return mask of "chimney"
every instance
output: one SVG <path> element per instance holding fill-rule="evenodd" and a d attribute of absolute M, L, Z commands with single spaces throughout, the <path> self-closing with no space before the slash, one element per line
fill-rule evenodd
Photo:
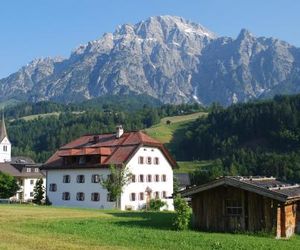
<path fill-rule="evenodd" d="M 120 138 L 124 132 L 122 125 L 118 125 L 117 127 L 116 125 L 116 138 Z"/>

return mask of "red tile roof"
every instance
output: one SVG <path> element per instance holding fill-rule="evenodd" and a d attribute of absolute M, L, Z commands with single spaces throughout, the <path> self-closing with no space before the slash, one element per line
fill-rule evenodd
<path fill-rule="evenodd" d="M 101 156 L 99 164 L 88 165 L 88 167 L 101 167 L 111 165 L 109 164 L 120 165 L 126 163 L 133 155 L 139 147 L 143 146 L 158 147 L 162 152 L 170 163 L 172 167 L 176 167 L 176 163 L 164 146 L 163 144 L 140 131 L 135 132 L 128 132 L 123 134 L 120 138 L 116 138 L 116 134 L 89 135 L 85 135 L 63 146 L 53 155 L 48 159 L 43 168 L 46 169 L 72 168 L 87 167 L 87 165 L 79 166 L 63 166 L 63 157 L 69 156 L 92 155 L 97 155 Z"/>

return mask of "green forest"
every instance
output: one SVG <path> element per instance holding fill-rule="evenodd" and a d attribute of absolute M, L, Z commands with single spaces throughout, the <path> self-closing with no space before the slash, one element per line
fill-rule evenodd
<path fill-rule="evenodd" d="M 215 160 L 214 167 L 207 169 L 202 169 L 195 173 L 195 182 L 204 182 L 217 176 L 222 175 L 255 175 L 274 176 L 283 180 L 300 181 L 300 95 L 294 96 L 277 96 L 272 100 L 255 102 L 244 104 L 238 104 L 225 108 L 215 104 L 212 106 L 208 116 L 198 119 L 176 133 L 178 134 L 174 136 L 172 152 L 176 155 L 177 159 L 184 160 Z"/>
<path fill-rule="evenodd" d="M 116 124 L 122 124 L 126 131 L 138 130 L 150 127 L 158 123 L 162 117 L 193 113 L 206 110 L 209 114 L 191 122 L 175 131 L 172 141 L 167 146 L 176 160 L 184 161 L 207 160 L 214 162 L 206 168 L 199 168 L 193 175 L 193 183 L 198 184 L 212 179 L 221 175 L 259 175 L 274 176 L 283 180 L 300 181 L 300 95 L 293 96 L 277 96 L 271 100 L 251 102 L 246 104 L 238 104 L 225 108 L 217 104 L 205 108 L 198 104 L 163 105 L 150 98 L 141 96 L 121 97 L 119 101 L 115 97 L 107 98 L 101 98 L 79 104 L 60 104 L 48 102 L 44 102 L 33 104 L 25 103 L 5 109 L 5 117 L 9 121 L 7 125 L 10 139 L 13 145 L 13 155 L 22 155 L 31 157 L 37 162 L 44 162 L 61 146 L 73 139 L 85 134 L 114 132 Z M 42 114 L 37 119 L 26 120 L 21 118 L 35 114 Z M 56 115 L 42 117 L 43 114 L 50 114 L 56 111 Z"/>
<path fill-rule="evenodd" d="M 79 104 L 69 104 L 67 105 L 49 102 L 42 102 L 33 104 L 29 103 L 24 103 L 5 109 L 5 115 L 7 123 L 9 138 L 12 144 L 12 154 L 15 156 L 29 156 L 37 162 L 45 162 L 59 147 L 76 138 L 85 134 L 90 134 L 114 132 L 116 125 L 122 124 L 126 131 L 132 131 L 147 128 L 160 122 L 160 119 L 164 117 L 184 114 L 188 114 L 205 110 L 201 105 L 197 104 L 167 105 L 159 105 L 151 98 L 143 96 L 119 97 L 119 101 L 114 97 L 99 98 Z M 22 118 L 27 116 L 41 114 L 35 119 L 31 119 L 27 120 Z M 50 114 L 50 116 L 43 116 L 46 114 Z"/>

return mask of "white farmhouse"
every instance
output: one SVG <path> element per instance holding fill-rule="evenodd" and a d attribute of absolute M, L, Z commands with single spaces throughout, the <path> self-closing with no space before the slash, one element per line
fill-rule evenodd
<path fill-rule="evenodd" d="M 40 165 L 34 163 L 34 161 L 27 157 L 11 157 L 11 144 L 8 137 L 4 120 L 4 117 L 2 117 L 0 132 L 0 172 L 8 174 L 16 178 L 20 188 L 15 196 L 9 199 L 22 202 L 27 202 L 32 200 L 34 195 L 33 189 L 37 180 L 43 177 L 44 184 L 45 186 L 46 179 L 44 173 L 39 169 Z"/>
<path fill-rule="evenodd" d="M 168 203 L 164 209 L 173 210 L 173 202 L 172 198 L 173 188 L 173 169 L 176 165 L 176 163 L 162 144 L 140 131 L 124 133 L 122 126 L 117 126 L 117 132 L 112 134 L 90 135 L 83 136 L 75 140 L 60 148 L 46 163 L 42 168 L 46 170 L 47 182 L 47 195 L 51 203 L 56 206 L 66 206 L 110 209 L 115 207 L 115 202 L 111 201 L 108 191 L 99 184 L 100 177 L 107 178 L 110 173 L 109 166 L 114 165 L 127 168 L 132 175 L 131 181 L 124 187 L 119 206 L 121 210 L 131 209 L 136 210 L 145 208 L 150 199 L 160 199 Z"/>

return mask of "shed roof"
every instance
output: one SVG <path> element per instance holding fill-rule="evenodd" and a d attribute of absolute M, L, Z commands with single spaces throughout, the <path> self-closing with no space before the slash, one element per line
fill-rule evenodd
<path fill-rule="evenodd" d="M 38 172 L 35 172 L 33 169 L 38 168 L 40 168 L 41 164 L 30 164 L 10 163 L 0 163 L 0 172 L 2 172 L 10 175 L 15 177 L 40 178 L 41 178 L 45 176 L 43 172 L 39 170 Z M 32 170 L 33 171 L 27 172 L 27 168 L 31 168 Z"/>
<path fill-rule="evenodd" d="M 216 180 L 205 184 L 181 191 L 182 196 L 187 197 L 195 195 L 198 193 L 220 186 L 225 185 L 231 186 L 252 192 L 283 202 L 294 200 L 300 200 L 300 184 L 293 184 L 277 180 L 273 177 L 264 177 L 256 176 L 252 177 L 232 176 L 226 176 L 220 178 Z"/>

